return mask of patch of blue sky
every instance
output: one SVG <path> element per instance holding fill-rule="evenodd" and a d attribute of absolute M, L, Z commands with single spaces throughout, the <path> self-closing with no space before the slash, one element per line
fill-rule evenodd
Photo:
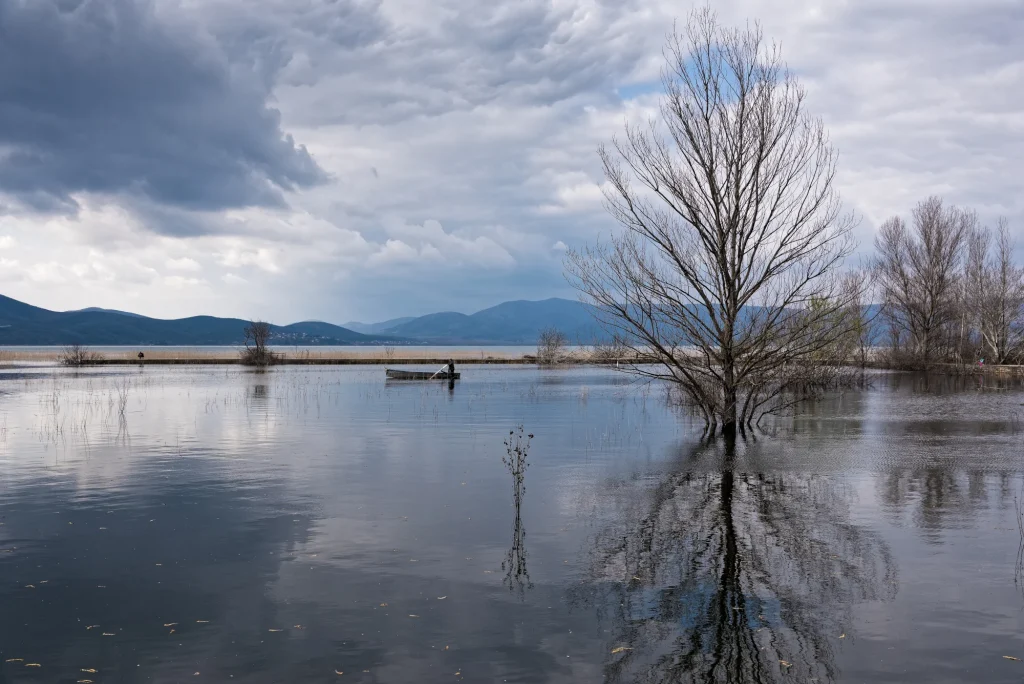
<path fill-rule="evenodd" d="M 664 90 L 661 81 L 647 81 L 622 85 L 616 88 L 616 94 L 624 101 L 632 100 L 643 96 L 660 93 Z"/>

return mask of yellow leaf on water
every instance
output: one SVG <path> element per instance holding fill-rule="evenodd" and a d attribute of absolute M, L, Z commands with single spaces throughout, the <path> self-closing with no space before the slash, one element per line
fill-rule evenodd
<path fill-rule="evenodd" d="M 1016 657 L 1003 655 L 1005 656 L 1001 656 L 1005 659 L 1015 661 L 1020 661 L 1020 659 Z"/>
<path fill-rule="evenodd" d="M 613 654 L 617 654 L 626 651 L 634 650 L 632 649 L 633 648 L 620 646 L 615 648 L 610 652 Z"/>

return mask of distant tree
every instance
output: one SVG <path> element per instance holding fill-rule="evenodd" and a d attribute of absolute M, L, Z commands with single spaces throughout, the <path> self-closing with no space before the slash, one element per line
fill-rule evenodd
<path fill-rule="evenodd" d="M 939 197 L 931 197 L 917 205 L 913 212 L 913 225 L 909 227 L 901 217 L 893 217 L 883 223 L 875 239 L 874 269 L 893 343 L 908 351 L 911 359 L 923 365 L 942 360 L 953 350 L 960 312 L 961 262 L 967 238 L 976 227 L 977 219 L 975 213 L 953 206 L 945 206 Z"/>
<path fill-rule="evenodd" d="M 982 353 L 994 363 L 1000 364 L 1019 354 L 1024 340 L 1024 270 L 1013 262 L 1014 245 L 1005 218 L 1001 218 L 994 236 L 988 228 L 973 231 L 968 238 L 965 297 L 965 309 L 978 335 Z"/>
<path fill-rule="evenodd" d="M 820 120 L 806 113 L 803 89 L 785 65 L 776 46 L 766 43 L 758 26 L 733 31 L 720 27 L 711 9 L 694 11 L 682 35 L 674 34 L 667 45 L 661 125 L 626 126 L 625 138 L 600 151 L 608 184 L 608 208 L 625 230 L 608 243 L 568 254 L 569 281 L 596 307 L 604 328 L 630 345 L 637 357 L 656 360 L 655 365 L 633 365 L 632 372 L 673 382 L 700 411 L 711 432 L 733 433 L 766 413 L 791 405 L 785 388 L 813 362 L 814 357 L 850 331 L 828 324 L 853 301 L 837 270 L 852 249 L 853 216 L 842 215 L 840 198 L 833 188 L 836 156 Z"/>
<path fill-rule="evenodd" d="M 261 367 L 266 367 L 275 361 L 273 353 L 269 349 L 269 341 L 272 333 L 271 324 L 260 320 L 254 320 L 244 329 L 245 341 L 245 347 L 241 355 L 243 364 Z"/>
<path fill-rule="evenodd" d="M 58 355 L 58 362 L 62 365 L 73 367 L 78 367 L 102 360 L 103 356 L 100 354 L 91 350 L 87 346 L 79 344 L 70 344 L 63 347 Z"/>
<path fill-rule="evenodd" d="M 538 339 L 537 352 L 537 360 L 539 364 L 545 365 L 558 363 L 565 358 L 568 341 L 567 337 L 560 331 L 557 328 L 551 327 L 541 331 Z"/>

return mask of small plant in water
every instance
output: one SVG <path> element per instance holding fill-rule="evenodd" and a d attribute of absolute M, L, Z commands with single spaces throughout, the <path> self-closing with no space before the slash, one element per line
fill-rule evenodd
<path fill-rule="evenodd" d="M 509 433 L 508 437 L 504 442 L 507 452 L 502 461 L 513 477 L 513 497 L 515 513 L 513 524 L 513 542 L 501 567 L 505 572 L 505 583 L 511 592 L 518 588 L 521 594 L 524 589 L 532 587 L 527 566 L 527 554 L 525 546 L 525 528 L 522 522 L 521 508 L 525 490 L 524 477 L 528 462 L 528 454 L 533 434 L 524 435 L 524 428 L 520 425 Z"/>

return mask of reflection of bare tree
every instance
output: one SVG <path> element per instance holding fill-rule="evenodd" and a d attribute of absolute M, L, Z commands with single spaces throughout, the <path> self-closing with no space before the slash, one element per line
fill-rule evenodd
<path fill-rule="evenodd" d="M 1008 472 L 994 472 L 978 470 L 954 470 L 946 463 L 937 463 L 919 468 L 888 472 L 878 477 L 879 496 L 889 517 L 898 523 L 904 515 L 909 514 L 909 524 L 920 530 L 924 539 L 930 542 L 940 542 L 943 530 L 973 525 L 972 519 L 976 513 L 991 504 L 993 497 L 1004 506 L 1013 498 L 1012 486 L 1013 476 Z M 991 491 L 989 484 L 996 485 L 996 491 Z"/>
<path fill-rule="evenodd" d="M 517 590 L 522 594 L 525 589 L 532 588 L 527 565 L 527 553 L 525 545 L 526 532 L 522 522 L 521 509 L 523 498 L 525 494 L 525 472 L 528 465 L 528 453 L 533 434 L 524 437 L 522 425 L 515 431 L 511 432 L 506 442 L 507 454 L 503 461 L 513 477 L 513 500 L 514 504 L 513 541 L 501 568 L 505 571 L 505 584 L 511 592 Z"/>
<path fill-rule="evenodd" d="M 843 489 L 823 477 L 785 473 L 745 474 L 732 471 L 735 443 L 700 447 L 693 455 L 699 459 L 717 455 L 723 467 L 711 471 L 674 473 L 640 501 L 627 502 L 620 520 L 597 536 L 590 580 L 580 597 L 595 604 L 615 639 L 604 672 L 609 681 L 689 682 L 767 682 L 787 677 L 802 681 L 831 681 L 838 677 L 833 650 L 846 630 L 852 602 L 895 595 L 898 571 L 883 541 L 849 522 Z"/>

